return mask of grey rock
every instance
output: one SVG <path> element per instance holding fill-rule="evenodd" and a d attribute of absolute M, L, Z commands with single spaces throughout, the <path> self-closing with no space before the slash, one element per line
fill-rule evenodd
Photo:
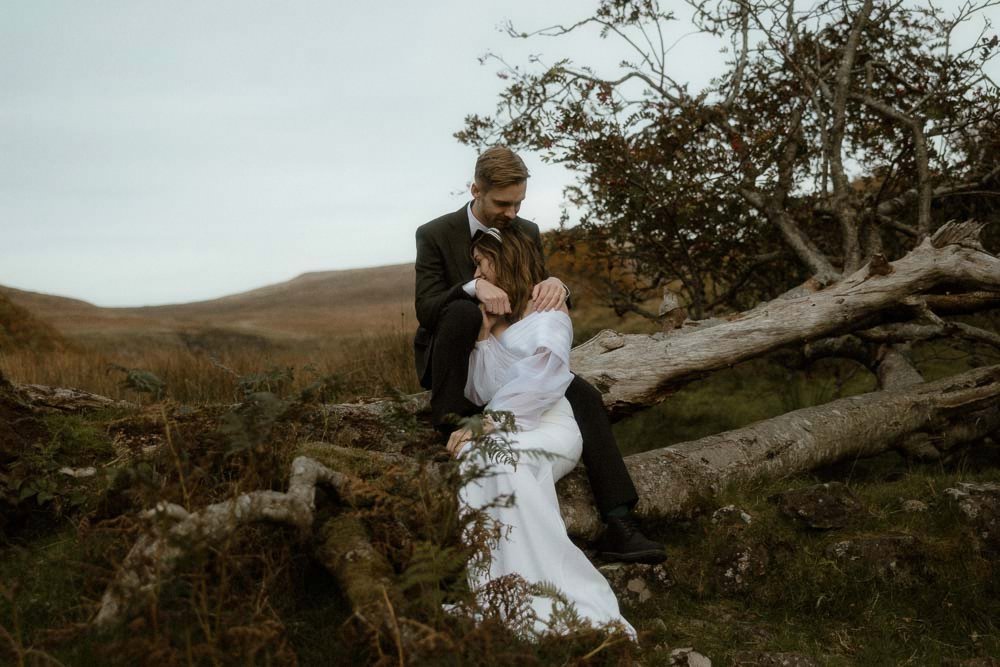
<path fill-rule="evenodd" d="M 671 588 L 675 583 L 669 571 L 662 563 L 654 565 L 645 564 L 612 563 L 599 567 L 599 571 L 608 581 L 612 588 L 618 596 L 637 600 L 643 602 L 652 597 L 655 588 Z"/>
<path fill-rule="evenodd" d="M 64 475 L 76 478 L 85 478 L 94 476 L 97 471 L 96 467 L 91 466 L 80 468 L 61 467 L 58 472 Z"/>
<path fill-rule="evenodd" d="M 963 482 L 954 487 L 945 489 L 943 493 L 956 504 L 960 515 L 973 531 L 980 547 L 983 551 L 994 554 L 1000 554 L 1000 484 L 990 482 L 984 483 L 971 483 Z"/>
<path fill-rule="evenodd" d="M 901 507 L 904 512 L 913 513 L 917 513 L 926 512 L 928 509 L 928 505 L 920 500 L 910 499 L 902 502 Z"/>
<path fill-rule="evenodd" d="M 670 654 L 670 665 L 680 667 L 711 667 L 711 660 L 698 652 L 692 648 L 680 648 L 672 650 Z"/>
<path fill-rule="evenodd" d="M 646 583 L 642 578 L 636 577 L 629 580 L 626 585 L 626 590 L 637 597 L 639 602 L 644 602 L 653 596 Z"/>
<path fill-rule="evenodd" d="M 711 521 L 714 525 L 733 526 L 741 527 L 752 524 L 752 516 L 748 513 L 734 505 L 727 505 L 716 510 L 712 513 Z"/>
<path fill-rule="evenodd" d="M 859 536 L 835 542 L 826 547 L 826 556 L 832 560 L 843 562 L 862 562 L 868 565 L 881 576 L 886 578 L 902 576 L 911 572 L 916 564 L 922 561 L 923 553 L 916 538 L 905 534 Z"/>
<path fill-rule="evenodd" d="M 767 572 L 770 561 L 768 549 L 764 545 L 744 542 L 734 539 L 722 547 L 715 560 L 716 584 L 721 591 L 728 594 L 736 594 L 745 592 L 755 580 L 762 578 Z"/>

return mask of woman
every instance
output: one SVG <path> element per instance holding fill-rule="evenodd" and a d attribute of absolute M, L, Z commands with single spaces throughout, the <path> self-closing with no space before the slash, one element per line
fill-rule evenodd
<path fill-rule="evenodd" d="M 616 597 L 605 579 L 568 537 L 559 509 L 554 483 L 576 466 L 582 450 L 582 437 L 564 393 L 573 378 L 568 367 L 573 328 L 566 307 L 546 312 L 533 312 L 532 287 L 545 278 L 542 258 L 533 241 L 516 229 L 489 229 L 473 238 L 472 252 L 476 267 L 475 277 L 485 279 L 507 292 L 512 313 L 498 317 L 485 312 L 478 341 L 470 358 L 466 397 L 491 412 L 506 412 L 513 416 L 515 432 L 503 435 L 517 461 L 487 460 L 475 454 L 469 430 L 455 431 L 448 443 L 449 451 L 461 458 L 467 471 L 476 466 L 486 469 L 461 488 L 460 501 L 470 508 L 483 510 L 503 528 L 504 535 L 491 550 L 488 569 L 470 569 L 470 585 L 479 592 L 491 581 L 515 574 L 530 584 L 549 584 L 557 588 L 581 618 L 598 624 L 617 622 L 634 638 L 636 632 L 620 614 Z M 536 633 L 564 629 L 552 596 L 532 595 L 529 599 Z M 486 418 L 485 432 L 499 429 L 496 423 Z M 512 496 L 513 504 L 496 503 L 496 499 Z"/>

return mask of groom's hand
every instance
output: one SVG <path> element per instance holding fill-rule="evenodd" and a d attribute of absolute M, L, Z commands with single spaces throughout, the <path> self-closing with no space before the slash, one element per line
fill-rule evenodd
<path fill-rule="evenodd" d="M 485 308 L 486 312 L 495 315 L 505 315 L 511 312 L 510 304 L 508 296 L 505 291 L 499 288 L 480 277 L 475 283 L 476 297 Z"/>
<path fill-rule="evenodd" d="M 489 338 L 492 328 L 499 318 L 499 316 L 490 314 L 486 309 L 484 305 L 480 304 L 480 309 L 482 313 L 482 322 L 480 332 L 477 338 L 477 341 L 483 341 Z"/>
<path fill-rule="evenodd" d="M 545 311 L 562 308 L 569 292 L 558 278 L 550 277 L 534 286 L 532 294 L 533 310 L 537 312 Z"/>

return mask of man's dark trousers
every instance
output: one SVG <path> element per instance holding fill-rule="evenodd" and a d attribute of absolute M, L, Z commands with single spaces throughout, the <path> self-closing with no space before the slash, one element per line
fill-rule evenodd
<path fill-rule="evenodd" d="M 482 322 L 482 314 L 476 302 L 470 299 L 457 299 L 445 305 L 435 330 L 428 364 L 429 378 L 422 378 L 422 383 L 432 391 L 431 404 L 432 423 L 436 425 L 445 423 L 448 413 L 466 417 L 482 409 L 465 398 L 464 391 L 467 380 L 469 357 L 475 345 Z M 624 506 L 632 508 L 639 498 L 615 441 L 600 392 L 576 375 L 565 393 L 583 437 L 582 459 L 587 472 L 597 507 L 602 516 L 612 509 Z"/>

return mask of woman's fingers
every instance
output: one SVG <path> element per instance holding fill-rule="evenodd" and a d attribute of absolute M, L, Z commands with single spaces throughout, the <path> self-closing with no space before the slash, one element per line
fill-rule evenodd
<path fill-rule="evenodd" d="M 465 443 L 471 440 L 471 432 L 467 429 L 459 429 L 452 432 L 447 443 L 446 448 L 453 457 L 457 457 Z"/>

